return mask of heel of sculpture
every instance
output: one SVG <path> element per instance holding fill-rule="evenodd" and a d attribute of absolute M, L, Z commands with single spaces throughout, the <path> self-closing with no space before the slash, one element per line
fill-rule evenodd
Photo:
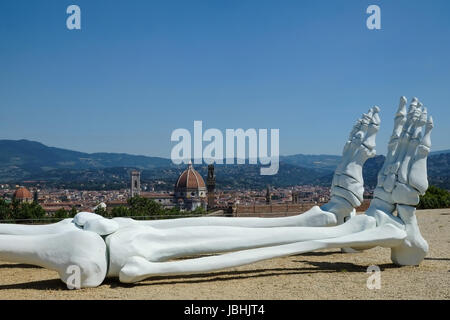
<path fill-rule="evenodd" d="M 393 247 L 391 250 L 391 260 L 396 264 L 404 266 L 413 265 L 418 265 L 422 262 L 429 250 L 429 245 L 423 237 L 420 232 L 416 216 L 416 207 L 405 205 L 397 205 L 397 210 L 400 217 L 404 223 L 408 235 L 403 244 L 397 247 Z"/>
<path fill-rule="evenodd" d="M 406 241 L 406 243 L 398 247 L 391 248 L 391 259 L 393 263 L 402 266 L 416 266 L 420 264 L 424 259 L 429 250 L 428 244 L 422 237 L 420 241 L 413 241 L 415 242 Z"/>

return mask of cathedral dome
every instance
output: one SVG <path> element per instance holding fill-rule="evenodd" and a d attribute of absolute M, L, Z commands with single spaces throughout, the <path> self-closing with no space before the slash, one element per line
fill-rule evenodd
<path fill-rule="evenodd" d="M 17 200 L 22 201 L 26 200 L 30 200 L 33 198 L 32 195 L 28 189 L 24 187 L 19 187 L 14 193 L 13 197 Z"/>
<path fill-rule="evenodd" d="M 187 169 L 180 175 L 177 181 L 175 186 L 175 190 L 192 189 L 206 189 L 205 183 L 203 179 L 199 173 L 193 168 L 192 164 L 189 164 Z"/>
<path fill-rule="evenodd" d="M 199 173 L 194 169 L 191 163 L 189 163 L 188 167 L 179 177 L 175 185 L 174 200 L 178 207 L 182 210 L 187 210 L 191 211 L 196 209 L 202 207 L 206 210 L 206 201 L 207 191 L 205 183 L 203 179 Z"/>

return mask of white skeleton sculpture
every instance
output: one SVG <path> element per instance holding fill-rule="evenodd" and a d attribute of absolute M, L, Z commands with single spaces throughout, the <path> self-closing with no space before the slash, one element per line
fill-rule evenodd
<path fill-rule="evenodd" d="M 106 277 L 118 277 L 122 283 L 133 283 L 152 276 L 201 273 L 233 267 L 273 258 L 328 248 L 350 248 L 361 250 L 379 246 L 391 248 L 391 260 L 398 265 L 419 265 L 428 251 L 428 244 L 421 236 L 415 215 L 415 206 L 428 187 L 426 161 L 431 145 L 430 136 L 433 123 L 426 110 L 415 97 L 406 113 L 406 98 L 401 97 L 385 162 L 378 175 L 378 183 L 370 206 L 365 214 L 355 216 L 355 209 L 363 200 L 363 187 L 362 166 L 368 158 L 375 156 L 375 137 L 380 125 L 379 107 L 373 107 L 357 121 L 344 148 L 342 160 L 334 175 L 330 202 L 321 207 L 316 206 L 305 213 L 296 216 L 281 218 L 233 218 L 209 217 L 151 221 L 137 221 L 127 218 L 106 219 L 95 214 L 86 212 L 79 213 L 72 219 L 67 219 L 55 224 L 34 226 L 6 224 L 0 225 L 0 260 L 38 265 L 58 272 L 62 280 L 67 283 L 69 275 L 67 268 L 76 264 L 81 270 L 81 287 L 94 287 L 100 285 Z M 173 258 L 221 252 L 223 254 L 183 260 L 167 261 Z"/>

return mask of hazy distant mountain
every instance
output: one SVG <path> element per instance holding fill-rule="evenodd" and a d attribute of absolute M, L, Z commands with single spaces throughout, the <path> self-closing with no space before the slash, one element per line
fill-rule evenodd
<path fill-rule="evenodd" d="M 27 170 L 34 170 L 39 169 L 43 170 L 60 169 L 66 168 L 71 169 L 104 168 L 110 167 L 131 166 L 143 169 L 152 168 L 159 166 L 165 166 L 171 164 L 170 160 L 162 158 L 133 155 L 118 153 L 86 153 L 47 146 L 41 143 L 27 140 L 0 140 L 0 167 L 18 167 Z"/>
<path fill-rule="evenodd" d="M 38 180 L 66 187 L 112 188 L 127 187 L 129 178 L 129 171 L 133 168 L 141 169 L 143 181 L 152 182 L 158 181 L 161 186 L 171 188 L 179 174 L 184 170 L 185 166 L 174 166 L 170 159 L 114 153 L 86 153 L 51 147 L 46 146 L 40 143 L 26 140 L 0 140 L 0 182 L 19 182 L 27 180 Z M 273 176 L 260 176 L 258 165 L 216 165 L 217 185 L 221 188 L 263 188 L 268 184 L 277 187 L 307 184 L 330 185 L 335 168 L 342 157 L 334 155 L 308 155 L 299 154 L 280 157 L 280 168 L 278 174 Z M 428 159 L 428 172 L 430 184 L 450 189 L 450 152 L 444 151 L 433 152 Z M 363 171 L 366 186 L 373 188 L 376 184 L 377 174 L 384 161 L 384 156 L 377 156 L 366 162 Z M 199 165 L 195 168 L 206 178 L 207 165 Z"/>
<path fill-rule="evenodd" d="M 450 153 L 449 152 L 445 153 L 439 153 L 431 154 L 428 158 L 427 162 L 428 172 L 428 178 L 430 185 L 435 185 L 442 188 L 450 190 Z"/>
<path fill-rule="evenodd" d="M 334 171 L 340 160 L 342 156 L 332 155 L 313 155 L 295 154 L 297 155 L 280 156 L 280 162 L 288 163 L 289 164 L 303 167 L 307 168 L 311 168 L 324 169 Z"/>
<path fill-rule="evenodd" d="M 448 150 L 443 150 L 433 151 L 429 154 L 433 155 L 442 154 L 446 154 L 450 153 L 450 149 L 446 149 Z"/>

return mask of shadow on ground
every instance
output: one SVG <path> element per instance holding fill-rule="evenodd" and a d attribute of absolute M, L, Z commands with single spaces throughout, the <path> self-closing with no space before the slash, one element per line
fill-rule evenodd
<path fill-rule="evenodd" d="M 21 283 L 4 285 L 0 285 L 0 290 L 24 289 L 35 290 L 68 290 L 66 285 L 59 279 L 51 279 L 49 280 L 43 280 Z"/>
<path fill-rule="evenodd" d="M 307 267 L 291 268 L 279 268 L 233 271 L 224 271 L 198 274 L 174 276 L 159 276 L 151 277 L 142 282 L 131 284 L 120 283 L 118 279 L 106 279 L 101 286 L 108 286 L 111 288 L 127 288 L 141 286 L 166 285 L 182 284 L 203 283 L 222 281 L 227 281 L 256 278 L 270 277 L 282 275 L 294 275 L 319 273 L 354 272 L 359 272 L 366 273 L 367 269 L 367 265 L 359 265 L 351 263 L 333 262 L 314 262 L 303 260 L 293 260 L 293 262 L 305 264 Z M 67 290 L 66 285 L 58 279 L 37 281 L 14 284 L 0 285 L 0 290 L 24 289 L 39 290 Z M 35 268 L 34 266 L 15 264 L 0 265 L 0 267 L 13 268 Z M 335 254 L 339 252 L 322 252 L 303 254 L 305 256 L 322 256 Z M 400 267 L 393 264 L 383 264 L 378 266 L 383 270 Z M 296 258 L 302 256 L 298 255 L 292 257 Z"/>
<path fill-rule="evenodd" d="M 26 269 L 41 269 L 41 267 L 32 265 L 24 264 L 1 264 L 0 267 L 0 269 L 13 269 L 17 268 Z"/>
<path fill-rule="evenodd" d="M 439 261 L 450 261 L 450 258 L 437 258 L 429 257 L 425 257 L 424 260 L 428 260 Z"/>
<path fill-rule="evenodd" d="M 199 283 L 203 283 L 219 281 L 226 281 L 244 279 L 268 277 L 282 275 L 294 275 L 305 274 L 324 273 L 347 272 L 367 272 L 367 266 L 363 265 L 357 265 L 352 263 L 326 262 L 314 262 L 299 260 L 295 260 L 292 262 L 303 263 L 313 267 L 289 268 L 282 268 L 262 269 L 237 271 L 219 272 L 204 274 L 200 274 L 180 276 L 152 277 L 140 283 L 132 284 L 125 284 L 117 282 L 111 284 L 111 287 L 129 287 L 140 286 L 163 285 Z M 383 264 L 378 265 L 382 271 L 388 269 L 400 267 L 393 264 Z M 333 254 L 337 252 L 322 253 L 325 254 Z"/>
<path fill-rule="evenodd" d="M 297 260 L 293 262 L 299 262 L 313 266 L 315 266 L 314 270 L 318 272 L 328 271 L 333 272 L 361 272 L 366 273 L 368 266 L 366 265 L 359 265 L 351 263 L 343 262 L 316 262 L 300 260 Z M 381 271 L 388 269 L 397 269 L 401 267 L 392 263 L 388 263 L 386 264 L 381 264 L 377 265 Z"/>

